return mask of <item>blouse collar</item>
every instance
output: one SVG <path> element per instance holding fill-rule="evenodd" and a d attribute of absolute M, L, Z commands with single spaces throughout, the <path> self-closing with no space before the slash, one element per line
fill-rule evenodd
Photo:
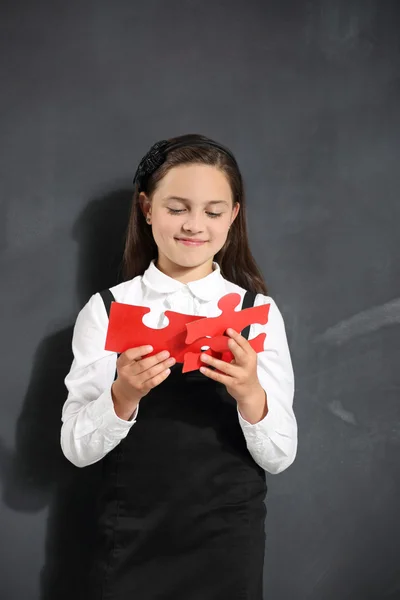
<path fill-rule="evenodd" d="M 169 294 L 188 288 L 194 296 L 202 300 L 209 301 L 216 297 L 223 295 L 225 290 L 224 279 L 221 273 L 219 264 L 213 260 L 212 264 L 213 268 L 213 272 L 198 280 L 187 283 L 180 282 L 164 273 L 157 268 L 155 264 L 155 259 L 153 259 L 144 273 L 142 277 L 142 282 L 151 289 L 161 293 Z"/>

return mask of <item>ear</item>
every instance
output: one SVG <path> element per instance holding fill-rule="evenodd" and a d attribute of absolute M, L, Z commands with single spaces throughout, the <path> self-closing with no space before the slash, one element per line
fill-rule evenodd
<path fill-rule="evenodd" d="M 232 214 L 232 218 L 231 225 L 235 219 L 236 218 L 238 213 L 240 209 L 240 203 L 238 202 L 236 202 L 233 208 Z"/>
<path fill-rule="evenodd" d="M 145 218 L 145 219 L 149 216 L 151 215 L 151 201 L 148 197 L 143 191 L 139 195 L 139 201 L 142 212 Z"/>

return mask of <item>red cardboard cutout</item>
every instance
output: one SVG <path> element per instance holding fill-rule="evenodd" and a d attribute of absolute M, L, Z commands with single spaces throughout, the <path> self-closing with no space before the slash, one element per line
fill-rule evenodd
<path fill-rule="evenodd" d="M 146 345 L 153 345 L 153 351 L 145 356 L 150 356 L 167 349 L 177 362 L 184 363 L 182 373 L 198 369 L 202 364 L 200 359 L 201 347 L 209 346 L 205 353 L 229 362 L 234 358 L 227 345 L 230 338 L 223 333 L 230 327 L 239 332 L 252 323 L 267 324 L 270 304 L 253 307 L 238 311 L 233 310 L 238 306 L 241 299 L 240 295 L 236 293 L 230 293 L 221 298 L 217 305 L 223 313 L 217 317 L 209 318 L 183 314 L 168 310 L 164 312 L 169 322 L 167 326 L 160 329 L 148 327 L 143 323 L 143 316 L 150 312 L 150 308 L 115 302 L 112 301 L 105 350 L 121 353 L 130 348 Z M 257 353 L 263 350 L 266 334 L 262 333 L 248 342 Z"/>

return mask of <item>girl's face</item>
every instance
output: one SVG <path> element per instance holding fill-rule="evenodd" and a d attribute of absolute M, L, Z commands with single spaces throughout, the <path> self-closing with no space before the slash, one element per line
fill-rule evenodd
<path fill-rule="evenodd" d="M 190 164 L 172 168 L 159 183 L 151 201 L 142 193 L 140 198 L 145 216 L 150 219 L 154 239 L 158 247 L 158 256 L 157 267 L 167 274 L 184 282 L 204 277 L 212 271 L 212 259 L 224 245 L 228 234 L 229 227 L 236 217 L 240 207 L 238 203 L 233 206 L 231 189 L 227 178 L 217 167 L 198 164 Z M 192 243 L 185 243 L 185 239 Z"/>

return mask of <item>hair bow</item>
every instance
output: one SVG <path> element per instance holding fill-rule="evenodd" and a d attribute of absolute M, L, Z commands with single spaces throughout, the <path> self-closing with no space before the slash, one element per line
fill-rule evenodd
<path fill-rule="evenodd" d="M 168 140 L 162 140 L 155 143 L 141 160 L 136 171 L 133 183 L 138 183 L 139 190 L 143 189 L 145 183 L 148 177 L 153 173 L 165 162 L 166 156 L 166 149 L 169 144 Z"/>

